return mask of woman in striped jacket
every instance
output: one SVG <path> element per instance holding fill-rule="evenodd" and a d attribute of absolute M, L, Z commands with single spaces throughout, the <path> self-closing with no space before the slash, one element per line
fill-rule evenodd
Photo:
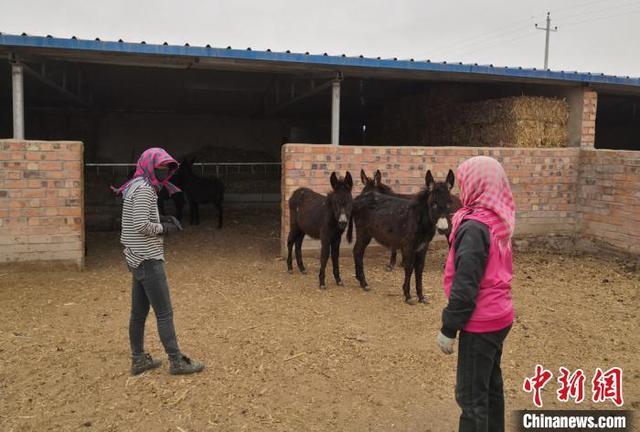
<path fill-rule="evenodd" d="M 143 349 L 145 323 L 151 305 L 155 312 L 160 339 L 169 358 L 171 374 L 188 374 L 202 371 L 205 365 L 193 360 L 180 352 L 175 332 L 169 289 L 165 272 L 163 237 L 182 229 L 180 223 L 172 216 L 160 217 L 157 204 L 157 193 L 165 187 L 171 195 L 180 190 L 168 181 L 178 168 L 178 162 L 161 148 L 150 148 L 143 153 L 138 161 L 136 171 L 132 179 L 114 191 L 123 196 L 122 226 L 121 242 L 124 246 L 124 254 L 127 265 L 132 274 L 132 301 L 129 331 L 132 359 L 131 373 L 135 375 L 160 366 L 162 362 L 153 358 Z"/>

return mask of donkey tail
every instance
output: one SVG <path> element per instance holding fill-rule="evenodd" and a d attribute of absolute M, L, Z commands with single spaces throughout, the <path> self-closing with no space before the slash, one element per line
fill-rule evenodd
<path fill-rule="evenodd" d="M 347 236 L 347 240 L 349 244 L 351 244 L 353 239 L 353 216 L 351 215 L 349 219 L 348 225 Z"/>

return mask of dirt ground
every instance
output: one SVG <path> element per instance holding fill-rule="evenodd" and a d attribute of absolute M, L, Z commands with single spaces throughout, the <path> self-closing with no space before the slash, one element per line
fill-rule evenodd
<path fill-rule="evenodd" d="M 329 283 L 327 291 L 317 289 L 317 253 L 307 252 L 308 275 L 288 275 L 279 256 L 279 216 L 274 210 L 229 214 L 226 227 L 218 232 L 210 221 L 167 240 L 167 268 L 181 350 L 206 363 L 207 369 L 198 376 L 174 377 L 167 373 L 166 358 L 162 368 L 130 378 L 127 328 L 130 303 L 130 277 L 123 263 L 117 232 L 89 236 L 87 266 L 84 273 L 54 267 L 35 269 L 19 265 L 0 267 L 0 304 L 4 307 L 0 324 L 0 430 L 5 431 L 133 431 L 422 431 L 443 432 L 456 430 L 459 411 L 453 396 L 456 357 L 441 354 L 435 343 L 444 298 L 440 284 L 445 251 L 435 251 L 428 256 L 425 279 L 431 304 L 408 306 L 402 302 L 401 271 L 384 272 L 385 253 L 369 251 L 364 264 L 373 291 L 366 293 L 357 287 L 349 254 L 341 258 L 345 288 Z M 557 368 L 583 369 L 587 376 L 587 400 L 591 397 L 590 381 L 596 368 L 623 367 L 625 409 L 640 409 L 639 297 L 640 275 L 618 260 L 536 251 L 516 254 L 513 293 L 518 316 L 504 348 L 503 365 L 507 411 L 533 408 L 531 395 L 523 392 L 522 383 L 539 362 L 555 375 L 543 393 L 545 408 L 564 408 L 555 398 Z M 147 349 L 157 356 L 163 356 L 152 315 L 147 326 Z M 612 403 L 596 404 L 585 400 L 578 408 L 613 408 Z"/>

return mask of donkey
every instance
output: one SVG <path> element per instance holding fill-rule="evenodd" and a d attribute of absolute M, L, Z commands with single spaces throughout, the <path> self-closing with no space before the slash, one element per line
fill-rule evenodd
<path fill-rule="evenodd" d="M 410 282 L 412 273 L 415 273 L 417 298 L 420 303 L 428 302 L 423 294 L 422 276 L 427 249 L 436 232 L 436 226 L 440 220 L 446 218 L 451 201 L 450 191 L 454 184 L 454 173 L 450 169 L 445 182 L 436 182 L 429 170 L 425 177 L 426 188 L 409 200 L 374 192 L 368 192 L 357 197 L 354 201 L 352 218 L 349 222 L 347 239 L 351 244 L 353 237 L 353 226 L 355 222 L 357 237 L 353 251 L 356 273 L 356 277 L 365 291 L 369 290 L 364 271 L 363 262 L 364 252 L 373 238 L 388 249 L 398 249 L 402 251 L 405 274 L 403 288 L 406 304 L 413 304 L 410 293 Z"/>
<path fill-rule="evenodd" d="M 164 201 L 171 199 L 174 204 L 176 215 L 176 217 L 181 223 L 183 219 L 183 210 L 185 202 L 184 193 L 181 191 L 177 192 L 170 196 L 167 190 L 163 187 L 158 194 L 158 206 L 160 215 L 165 215 L 166 211 L 164 205 Z M 181 189 L 182 189 L 182 186 L 178 180 L 172 177 L 171 182 Z"/>
<path fill-rule="evenodd" d="M 307 188 L 299 188 L 294 191 L 289 200 L 290 220 L 290 230 L 287 242 L 288 251 L 287 262 L 288 273 L 293 273 L 292 262 L 292 249 L 295 243 L 296 262 L 300 273 L 307 274 L 302 259 L 301 247 L 305 235 L 321 240 L 321 262 L 319 276 L 319 285 L 321 289 L 326 289 L 325 276 L 325 270 L 330 253 L 332 258 L 333 274 L 337 285 L 343 285 L 339 269 L 339 253 L 342 236 L 351 217 L 353 199 L 351 194 L 353 183 L 351 174 L 347 171 L 344 179 L 339 179 L 334 171 L 331 175 L 330 180 L 332 190 L 326 197 Z"/>
<path fill-rule="evenodd" d="M 162 188 L 158 193 L 157 203 L 160 215 L 166 215 L 166 211 L 164 205 L 164 201 L 171 199 L 173 201 L 176 213 L 176 217 L 181 223 L 183 218 L 183 209 L 185 201 L 184 193 L 180 191 L 170 195 L 166 189 L 167 188 Z M 182 183 L 177 173 L 172 176 L 170 180 L 173 184 L 182 189 Z M 135 168 L 127 172 L 127 179 L 131 180 L 135 173 Z"/>
<path fill-rule="evenodd" d="M 383 194 L 411 200 L 415 197 L 415 194 L 402 194 L 394 192 L 392 188 L 382 182 L 380 170 L 376 170 L 373 178 L 368 177 L 365 172 L 361 169 L 361 180 L 364 186 L 362 193 L 373 191 Z M 450 236 L 452 224 L 452 215 L 463 205 L 457 195 L 451 194 L 451 204 L 446 218 L 446 228 L 444 224 L 445 221 L 439 220 L 437 226 L 437 232 L 445 237 L 450 247 Z M 397 255 L 397 250 L 394 249 L 391 251 L 389 263 L 385 269 L 392 272 L 396 265 Z"/>
<path fill-rule="evenodd" d="M 222 228 L 223 222 L 224 184 L 219 178 L 206 178 L 200 177 L 193 173 L 192 166 L 196 159 L 194 156 L 190 161 L 185 157 L 175 176 L 177 179 L 177 186 L 181 187 L 185 194 L 189 203 L 190 213 L 190 223 L 197 226 L 200 222 L 199 204 L 213 203 L 218 213 L 218 228 Z"/>

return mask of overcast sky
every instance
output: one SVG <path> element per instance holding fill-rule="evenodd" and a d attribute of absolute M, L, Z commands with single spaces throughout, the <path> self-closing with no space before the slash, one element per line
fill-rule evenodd
<path fill-rule="evenodd" d="M 544 27 L 546 11 L 551 11 L 552 26 L 558 26 L 558 32 L 551 34 L 549 65 L 552 69 L 599 72 L 640 77 L 640 0 L 454 0 L 442 1 L 420 0 L 261 0 L 185 0 L 181 1 L 119 0 L 0 0 L 0 32 L 16 34 L 51 35 L 62 37 L 94 38 L 159 43 L 202 45 L 209 43 L 213 46 L 297 51 L 303 52 L 391 57 L 471 62 L 499 65 L 542 67 L 544 54 L 544 31 L 534 29 L 535 22 Z"/>

